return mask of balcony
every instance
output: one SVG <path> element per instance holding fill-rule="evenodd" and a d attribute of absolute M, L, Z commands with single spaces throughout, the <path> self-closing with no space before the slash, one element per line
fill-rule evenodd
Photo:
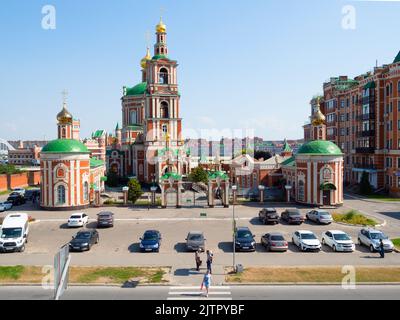
<path fill-rule="evenodd" d="M 374 164 L 366 164 L 358 163 L 354 163 L 353 166 L 353 168 L 362 169 L 372 170 L 376 170 L 378 169 L 376 165 Z"/>
<path fill-rule="evenodd" d="M 358 131 L 357 133 L 357 137 L 375 137 L 375 130 L 367 130 L 363 131 Z"/>
<path fill-rule="evenodd" d="M 361 121 L 370 120 L 374 120 L 376 116 L 376 114 L 374 113 L 369 113 L 365 114 L 357 115 L 357 120 Z"/>
<path fill-rule="evenodd" d="M 373 147 L 358 147 L 360 148 L 356 148 L 356 153 L 371 154 L 375 153 L 375 148 Z"/>

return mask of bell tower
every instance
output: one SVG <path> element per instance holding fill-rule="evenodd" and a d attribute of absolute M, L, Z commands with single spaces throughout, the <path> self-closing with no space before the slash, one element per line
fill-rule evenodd
<path fill-rule="evenodd" d="M 63 109 L 57 114 L 58 128 L 58 139 L 73 139 L 73 117 L 71 113 L 67 110 L 67 93 L 65 90 L 62 92 L 63 96 Z"/>
<path fill-rule="evenodd" d="M 311 136 L 312 140 L 326 140 L 326 126 L 325 124 L 326 118 L 320 109 L 320 100 L 318 97 L 317 102 L 317 108 L 312 118 L 312 129 Z"/>

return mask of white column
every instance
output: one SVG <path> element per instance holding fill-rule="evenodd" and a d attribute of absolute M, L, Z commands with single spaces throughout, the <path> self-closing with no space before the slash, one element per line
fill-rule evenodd
<path fill-rule="evenodd" d="M 47 179 L 48 181 L 47 161 L 43 161 L 43 182 L 42 180 L 43 186 L 42 203 L 44 206 L 48 206 L 48 200 L 47 196 L 48 188 L 48 184 Z"/>
<path fill-rule="evenodd" d="M 317 204 L 318 202 L 318 189 L 319 191 L 318 182 L 318 164 L 317 162 L 313 162 L 314 171 L 313 184 L 313 200 L 314 204 Z"/>
<path fill-rule="evenodd" d="M 311 203 L 311 187 L 312 183 L 311 176 L 311 162 L 308 161 L 307 164 L 307 203 Z"/>
<path fill-rule="evenodd" d="M 76 171 L 75 169 L 77 179 L 76 184 L 76 192 L 77 198 L 76 205 L 81 205 L 81 188 L 82 178 L 80 174 L 80 160 L 78 160 L 76 164 Z M 89 165 L 90 167 L 90 164 Z"/>
<path fill-rule="evenodd" d="M 54 191 L 53 180 L 52 163 L 51 161 L 48 161 L 48 165 L 49 179 L 48 183 L 49 189 L 49 204 L 50 206 L 54 206 Z"/>
<path fill-rule="evenodd" d="M 75 181 L 74 176 L 75 174 L 74 169 L 75 165 L 75 161 L 71 161 L 70 164 L 70 171 L 69 169 L 70 175 L 69 183 L 70 195 L 71 199 L 70 206 L 74 206 L 76 204 L 75 199 Z"/>

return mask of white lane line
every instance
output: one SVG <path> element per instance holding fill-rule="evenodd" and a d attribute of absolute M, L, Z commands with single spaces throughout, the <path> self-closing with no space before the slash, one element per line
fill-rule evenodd
<path fill-rule="evenodd" d="M 199 286 L 176 286 L 174 287 L 170 287 L 170 290 L 193 290 L 198 289 L 201 287 Z M 211 285 L 210 290 L 230 290 L 230 287 L 228 286 L 212 286 Z"/>
<path fill-rule="evenodd" d="M 186 291 L 177 291 L 173 292 L 169 292 L 169 295 L 176 295 L 181 296 L 185 295 L 196 296 L 203 296 L 201 295 L 205 294 L 200 291 L 192 291 L 194 292 Z M 224 292 L 220 291 L 222 292 L 209 292 L 209 295 L 231 295 L 231 292 L 229 291 Z"/>
<path fill-rule="evenodd" d="M 167 298 L 167 300 L 176 301 L 187 301 L 198 300 L 213 301 L 224 300 L 229 301 L 234 299 L 230 298 L 208 298 L 204 296 L 203 297 L 193 298 L 194 297 L 182 298 Z"/>
<path fill-rule="evenodd" d="M 115 219 L 115 221 L 126 222 L 134 222 L 143 221 L 143 222 L 150 221 L 148 222 L 156 221 L 160 222 L 161 221 L 170 221 L 174 222 L 179 221 L 230 221 L 233 219 L 231 218 L 128 218 L 124 219 Z M 37 222 L 63 222 L 67 223 L 68 219 L 38 219 Z M 251 217 L 247 218 L 238 218 L 235 220 L 239 220 L 248 221 L 252 219 Z M 89 219 L 90 222 L 94 222 L 98 220 L 95 219 Z"/>

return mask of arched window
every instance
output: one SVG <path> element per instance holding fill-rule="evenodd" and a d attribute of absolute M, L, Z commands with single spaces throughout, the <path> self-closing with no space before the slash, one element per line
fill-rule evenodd
<path fill-rule="evenodd" d="M 305 190 L 304 185 L 304 181 L 300 180 L 298 184 L 298 200 L 300 201 L 304 201 L 305 196 L 304 192 Z"/>
<path fill-rule="evenodd" d="M 164 124 L 163 126 L 162 124 L 162 131 L 165 136 L 168 132 L 168 125 Z"/>
<path fill-rule="evenodd" d="M 88 201 L 89 199 L 89 187 L 88 182 L 85 182 L 84 185 L 83 196 L 84 194 L 84 201 Z"/>
<path fill-rule="evenodd" d="M 132 125 L 134 125 L 138 124 L 137 113 L 136 109 L 135 111 L 134 109 L 132 112 L 131 110 L 130 117 L 130 124 Z"/>
<path fill-rule="evenodd" d="M 162 103 L 161 101 L 160 114 L 161 118 L 165 119 L 168 118 L 169 118 L 169 110 L 168 103 L 164 101 Z"/>
<path fill-rule="evenodd" d="M 165 68 L 161 68 L 159 74 L 159 80 L 160 78 L 159 83 L 162 84 L 168 84 L 168 70 Z"/>
<path fill-rule="evenodd" d="M 65 204 L 66 200 L 65 187 L 61 185 L 59 187 L 58 185 L 57 192 L 57 200 L 58 204 L 62 205 Z"/>

